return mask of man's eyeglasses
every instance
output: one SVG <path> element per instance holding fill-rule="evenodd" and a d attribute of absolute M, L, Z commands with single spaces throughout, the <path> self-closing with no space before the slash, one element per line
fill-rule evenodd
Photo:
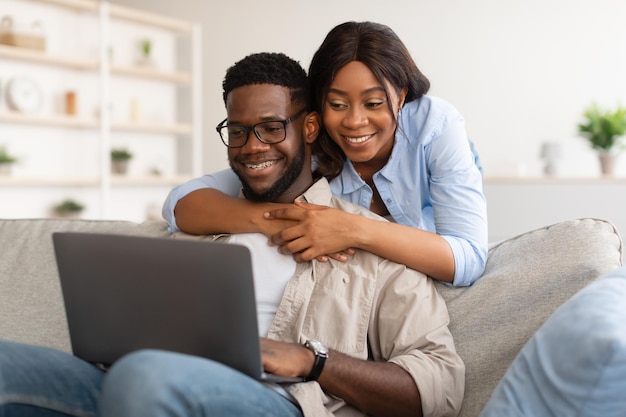
<path fill-rule="evenodd" d="M 255 135 L 262 143 L 269 144 L 275 144 L 284 141 L 286 137 L 286 126 L 298 118 L 305 113 L 306 109 L 302 109 L 288 119 L 282 120 L 267 121 L 248 126 L 237 124 L 227 125 L 227 118 L 217 125 L 216 129 L 220 136 L 223 143 L 230 148 L 237 148 L 242 147 L 247 143 L 250 130 L 254 131 Z"/>

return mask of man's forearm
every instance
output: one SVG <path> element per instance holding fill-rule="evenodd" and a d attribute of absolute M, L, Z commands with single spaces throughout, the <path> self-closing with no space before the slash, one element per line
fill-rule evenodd
<path fill-rule="evenodd" d="M 326 392 L 341 398 L 367 414 L 378 416 L 422 416 L 421 397 L 418 389 L 409 373 L 393 363 L 377 362 L 356 359 L 332 350 L 318 381 Z"/>

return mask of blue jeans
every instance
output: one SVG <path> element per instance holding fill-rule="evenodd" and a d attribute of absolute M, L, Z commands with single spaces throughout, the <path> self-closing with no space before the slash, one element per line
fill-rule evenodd
<path fill-rule="evenodd" d="M 96 416 L 97 402 L 103 379 L 104 372 L 68 353 L 44 347 L 0 341 L 0 417 L 65 417 L 70 416 L 83 417 Z"/>
<path fill-rule="evenodd" d="M 302 417 L 302 413 L 298 407 L 276 392 L 257 381 L 233 369 L 216 362 L 196 357 L 176 353 L 152 350 L 145 350 L 130 354 L 114 364 L 104 381 L 100 400 L 99 409 L 101 417 L 154 417 L 230 416 L 245 417 L 249 416 Z"/>

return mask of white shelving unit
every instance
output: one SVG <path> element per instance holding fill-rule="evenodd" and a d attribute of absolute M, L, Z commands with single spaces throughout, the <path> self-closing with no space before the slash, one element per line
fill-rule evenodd
<path fill-rule="evenodd" d="M 11 176 L 0 176 L 0 217 L 46 217 L 51 205 L 68 196 L 85 203 L 87 207 L 83 217 L 143 220 L 149 211 L 151 217 L 171 186 L 202 174 L 201 27 L 197 24 L 97 0 L 4 0 L 18 29 L 32 19 L 43 23 L 47 49 L 39 50 L 0 45 L 0 144 L 20 158 Z M 37 113 L 22 113 L 10 109 L 4 97 L 7 84 L 12 77 L 24 74 L 37 81 L 46 99 Z M 134 154 L 129 174 L 122 176 L 112 175 L 110 168 L 110 149 L 124 146 Z M 152 65 L 140 65 L 135 54 L 139 38 L 151 38 L 154 52 Z M 73 115 L 65 115 L 61 97 L 67 90 L 77 94 L 77 112 Z"/>

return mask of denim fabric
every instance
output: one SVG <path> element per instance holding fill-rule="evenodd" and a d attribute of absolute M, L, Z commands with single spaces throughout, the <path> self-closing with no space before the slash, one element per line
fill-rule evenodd
<path fill-rule="evenodd" d="M 87 417 L 96 415 L 97 400 L 102 383 L 104 372 L 68 353 L 44 347 L 0 341 L 0 417 L 55 417 L 66 416 Z"/>
<path fill-rule="evenodd" d="M 170 352 L 151 350 L 144 350 L 129 354 L 116 363 L 110 370 L 104 383 L 100 403 L 100 416 L 105 417 L 164 417 L 183 416 L 187 417 L 202 416 L 245 417 L 249 416 L 302 417 L 300 409 L 278 393 L 259 382 L 233 369 L 213 361 L 197 357 Z"/>

